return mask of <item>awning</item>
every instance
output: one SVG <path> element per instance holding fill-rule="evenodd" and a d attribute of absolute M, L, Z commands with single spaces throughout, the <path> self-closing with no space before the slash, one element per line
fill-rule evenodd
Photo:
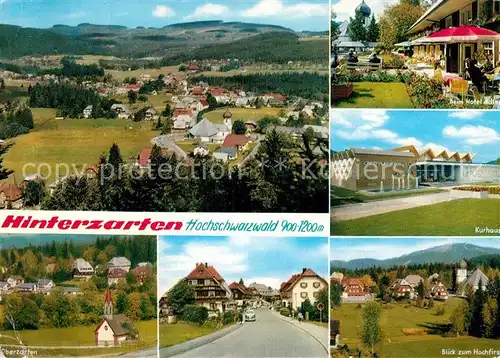
<path fill-rule="evenodd" d="M 411 40 L 411 45 L 414 46 L 418 45 L 422 45 L 430 43 L 431 42 L 427 41 L 425 37 L 421 37 L 421 38 L 416 39 L 412 41 Z"/>
<path fill-rule="evenodd" d="M 478 26 L 466 25 L 468 26 L 452 27 L 440 30 L 424 38 L 425 42 L 438 43 L 458 43 L 467 42 L 490 41 L 500 40 L 500 34 L 494 31 L 484 28 Z"/>
<path fill-rule="evenodd" d="M 339 47 L 343 47 L 360 48 L 364 48 L 367 46 L 361 42 L 353 41 L 344 41 L 339 43 L 335 46 Z"/>

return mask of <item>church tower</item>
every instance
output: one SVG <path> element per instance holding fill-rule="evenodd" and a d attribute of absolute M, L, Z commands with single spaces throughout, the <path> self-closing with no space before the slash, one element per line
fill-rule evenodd
<path fill-rule="evenodd" d="M 104 317 L 110 319 L 112 319 L 113 313 L 113 303 L 111 293 L 111 292 L 108 287 L 105 294 L 104 307 Z"/>
<path fill-rule="evenodd" d="M 363 15 L 364 25 L 367 26 L 369 25 L 371 18 L 371 11 L 370 7 L 366 4 L 364 0 L 362 0 L 361 5 L 360 3 L 356 9 L 356 11 L 362 12 L 360 13 Z"/>
<path fill-rule="evenodd" d="M 467 264 L 464 259 L 462 259 L 459 264 L 457 270 L 456 277 L 456 281 L 457 285 L 458 285 L 467 280 Z"/>
<path fill-rule="evenodd" d="M 232 130 L 232 114 L 230 110 L 228 109 L 224 112 L 223 117 L 223 123 L 228 127 L 231 132 Z"/>

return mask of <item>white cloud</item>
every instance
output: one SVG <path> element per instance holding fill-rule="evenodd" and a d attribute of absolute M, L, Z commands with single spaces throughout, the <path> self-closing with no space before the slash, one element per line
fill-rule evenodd
<path fill-rule="evenodd" d="M 295 18 L 318 17 L 323 16 L 327 17 L 329 14 L 329 9 L 328 4 L 321 4 L 304 2 L 291 5 L 287 5 L 281 0 L 261 0 L 253 6 L 242 13 L 243 17 L 272 17 Z"/>
<path fill-rule="evenodd" d="M 163 18 L 175 16 L 175 11 L 169 7 L 164 5 L 159 5 L 155 7 L 152 13 L 153 16 L 156 17 Z"/>
<path fill-rule="evenodd" d="M 185 20 L 192 19 L 210 17 L 215 17 L 227 15 L 229 12 L 229 8 L 223 5 L 210 3 L 205 4 L 205 5 L 197 7 L 194 12 L 184 17 Z"/>
<path fill-rule="evenodd" d="M 483 111 L 469 110 L 464 110 L 460 111 L 454 111 L 449 113 L 449 118 L 454 118 L 466 120 L 470 120 L 478 118 L 482 116 L 484 112 Z"/>
<path fill-rule="evenodd" d="M 353 0 L 340 0 L 340 1 L 333 3 L 332 6 L 333 11 L 337 14 L 337 21 L 349 20 L 350 17 L 354 17 L 355 10 L 357 6 L 361 3 L 361 0 L 351 1 Z M 369 6 L 376 18 L 379 18 L 386 6 L 394 5 L 399 2 L 399 0 L 365 0 L 365 3 Z"/>
<path fill-rule="evenodd" d="M 75 12 L 67 14 L 65 17 L 69 19 L 76 19 L 85 17 L 87 14 L 87 13 L 82 11 L 80 12 Z"/>
<path fill-rule="evenodd" d="M 458 128 L 452 125 L 448 125 L 443 130 L 443 135 L 451 138 L 463 140 L 466 144 L 473 145 L 479 145 L 493 143 L 500 141 L 500 134 L 493 129 L 485 126 L 480 126 L 466 125 Z"/>

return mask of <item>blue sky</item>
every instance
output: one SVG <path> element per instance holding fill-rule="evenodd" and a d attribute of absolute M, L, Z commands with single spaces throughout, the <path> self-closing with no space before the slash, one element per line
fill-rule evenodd
<path fill-rule="evenodd" d="M 500 155 L 500 122 L 496 111 L 475 111 L 405 110 L 371 110 L 331 110 L 331 150 L 340 151 L 350 148 L 364 148 L 391 149 L 412 144 L 419 148 L 431 148 L 436 151 L 446 149 L 450 151 L 469 152 L 477 154 L 473 161 L 477 163 L 482 163 L 497 159 Z"/>
<path fill-rule="evenodd" d="M 288 280 L 292 274 L 300 273 L 303 268 L 310 268 L 323 277 L 328 277 L 328 238 L 285 238 L 263 237 L 256 238 L 242 237 L 210 237 L 180 236 L 178 237 L 160 237 L 159 244 L 159 294 L 163 295 L 165 291 L 192 271 L 198 262 L 205 262 L 215 267 L 228 284 L 243 278 L 246 285 L 256 282 L 265 284 L 274 288 L 279 289 L 281 282 Z"/>
<path fill-rule="evenodd" d="M 479 246 L 487 247 L 500 248 L 500 238 L 399 238 L 360 238 L 332 238 L 331 243 L 330 254 L 331 260 L 342 260 L 347 261 L 361 258 L 384 259 L 398 257 L 405 254 L 442 245 L 457 243 L 468 243 Z"/>
<path fill-rule="evenodd" d="M 362 0 L 332 0 L 332 6 L 333 10 L 337 15 L 337 21 L 349 20 L 349 17 L 353 17 L 356 7 L 360 4 Z M 372 12 L 375 16 L 377 20 L 382 13 L 385 7 L 397 4 L 400 0 L 365 0 L 365 2 L 370 8 Z"/>
<path fill-rule="evenodd" d="M 147 27 L 162 27 L 169 24 L 189 21 L 208 20 L 216 20 L 239 21 L 272 24 L 289 27 L 295 30 L 309 30 L 326 31 L 329 27 L 329 10 L 328 1 L 322 0 L 259 0 L 231 1 L 177 0 L 173 1 L 147 0 L 36 0 L 0 0 L 0 22 L 28 27 L 48 28 L 55 24 L 75 25 L 83 23 L 123 25 L 130 27 L 142 26 Z"/>

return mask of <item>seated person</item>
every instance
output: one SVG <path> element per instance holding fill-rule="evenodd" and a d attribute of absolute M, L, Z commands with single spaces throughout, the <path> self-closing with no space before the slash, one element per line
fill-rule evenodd
<path fill-rule="evenodd" d="M 359 62 L 359 61 L 356 55 L 355 55 L 353 50 L 350 50 L 347 56 L 347 62 L 352 62 L 354 63 Z"/>
<path fill-rule="evenodd" d="M 381 59 L 377 57 L 376 53 L 374 51 L 369 57 L 368 62 L 371 63 L 380 63 L 381 61 Z"/>
<path fill-rule="evenodd" d="M 484 75 L 481 71 L 477 66 L 477 62 L 474 60 L 470 60 L 469 65 L 469 66 L 466 70 L 467 78 L 475 85 L 480 92 L 484 91 L 483 85 L 485 81 L 486 80 Z"/>

